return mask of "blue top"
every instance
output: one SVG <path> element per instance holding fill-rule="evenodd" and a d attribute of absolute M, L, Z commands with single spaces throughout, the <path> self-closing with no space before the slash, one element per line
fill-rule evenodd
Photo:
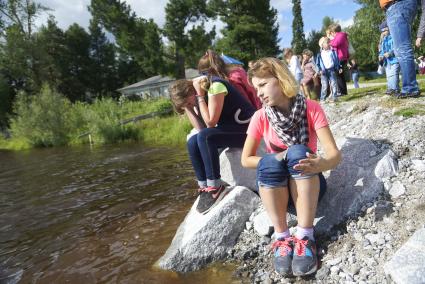
<path fill-rule="evenodd" d="M 334 64 L 333 67 L 328 70 L 325 68 L 323 60 L 320 51 L 317 55 L 316 62 L 319 72 L 323 70 L 324 71 L 334 71 L 339 72 L 337 71 L 341 68 L 339 60 L 337 54 L 335 50 L 332 50 L 331 56 Z"/>
<path fill-rule="evenodd" d="M 394 54 L 394 50 L 392 37 L 389 33 L 387 36 L 382 39 L 380 46 L 380 51 L 379 56 L 383 57 L 384 59 L 384 66 L 388 64 L 392 65 L 398 63 L 398 61 Z M 387 58 L 384 57 L 384 53 L 388 53 L 386 52 L 390 53 L 390 56 Z"/>
<path fill-rule="evenodd" d="M 248 100 L 242 95 L 227 81 L 217 77 L 213 76 L 211 79 L 212 82 L 219 82 L 225 85 L 227 89 L 228 93 L 224 98 L 223 108 L 218 122 L 217 123 L 218 127 L 224 126 L 237 125 L 243 125 L 247 127 L 249 123 L 250 119 L 256 110 Z"/>

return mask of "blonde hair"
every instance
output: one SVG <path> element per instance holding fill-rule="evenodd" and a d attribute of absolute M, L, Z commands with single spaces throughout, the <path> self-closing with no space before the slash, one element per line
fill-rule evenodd
<path fill-rule="evenodd" d="M 196 92 L 192 81 L 184 79 L 180 79 L 180 80 L 175 81 L 168 89 L 172 104 L 174 109 L 178 114 L 182 114 L 184 113 L 184 109 L 183 108 L 187 102 L 188 98 L 194 95 L 195 91 Z"/>
<path fill-rule="evenodd" d="M 281 90 L 284 95 L 289 98 L 295 97 L 298 93 L 299 89 L 297 82 L 285 63 L 278 59 L 269 57 L 257 60 L 249 70 L 248 73 L 248 77 L 251 84 L 252 84 L 252 78 L 255 77 L 261 78 L 274 77 L 278 80 Z"/>
<path fill-rule="evenodd" d="M 334 24 L 329 25 L 328 29 L 332 32 L 341 32 L 341 30 L 342 30 L 340 25 L 336 23 L 332 23 Z"/>
<path fill-rule="evenodd" d="M 216 76 L 226 80 L 229 78 L 227 76 L 226 65 L 221 57 L 212 50 L 207 50 L 205 54 L 200 59 L 198 63 L 198 71 L 201 73 L 208 73 L 203 75 L 213 76 L 211 75 Z"/>
<path fill-rule="evenodd" d="M 323 43 L 325 42 L 329 43 L 330 41 L 331 40 L 327 37 L 325 36 L 321 38 L 320 38 L 319 42 L 319 46 L 322 48 L 323 47 Z"/>

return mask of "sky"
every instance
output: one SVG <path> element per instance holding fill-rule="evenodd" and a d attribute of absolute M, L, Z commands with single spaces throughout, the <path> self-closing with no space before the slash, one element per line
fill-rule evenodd
<path fill-rule="evenodd" d="M 302 0 L 302 13 L 304 24 L 304 31 L 306 35 L 313 29 L 320 30 L 322 25 L 322 19 L 326 16 L 332 17 L 340 23 L 342 27 L 346 27 L 352 23 L 355 11 L 361 7 L 352 0 Z M 42 4 L 52 9 L 49 13 L 55 16 L 56 20 L 61 28 L 65 30 L 70 25 L 75 22 L 87 29 L 91 16 L 87 8 L 91 0 L 39 0 L 37 2 Z M 278 10 L 279 36 L 280 40 L 279 44 L 280 48 L 289 47 L 292 39 L 292 31 L 291 27 L 293 18 L 292 13 L 292 5 L 291 0 L 270 0 L 271 6 Z M 127 0 L 126 2 L 138 16 L 146 19 L 151 18 L 161 27 L 165 24 L 165 13 L 164 8 L 168 0 Z M 223 23 L 217 21 L 209 23 L 206 27 L 216 26 L 217 32 L 224 27 Z M 37 19 L 36 25 L 40 26 L 47 21 L 48 14 L 45 14 Z"/>

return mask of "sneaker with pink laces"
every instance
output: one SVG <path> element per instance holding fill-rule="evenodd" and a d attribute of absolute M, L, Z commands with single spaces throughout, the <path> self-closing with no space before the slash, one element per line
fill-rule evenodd
<path fill-rule="evenodd" d="M 200 190 L 199 200 L 196 208 L 199 213 L 204 214 L 208 213 L 208 212 L 220 202 L 229 191 L 229 189 L 223 185 L 222 185 L 218 187 L 209 187 L 201 189 Z"/>
<path fill-rule="evenodd" d="M 317 253 L 315 241 L 310 240 L 307 236 L 301 239 L 294 238 L 294 254 L 292 262 L 292 270 L 294 276 L 303 276 L 307 275 L 312 274 L 317 271 L 318 265 Z"/>
<path fill-rule="evenodd" d="M 274 266 L 276 272 L 283 276 L 290 276 L 292 273 L 293 246 L 293 237 L 289 237 L 284 239 L 278 239 L 273 243 L 272 248 L 274 251 Z"/>

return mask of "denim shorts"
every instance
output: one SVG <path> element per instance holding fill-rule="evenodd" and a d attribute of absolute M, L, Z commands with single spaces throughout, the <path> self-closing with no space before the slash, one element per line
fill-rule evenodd
<path fill-rule="evenodd" d="M 306 159 L 306 152 L 313 153 L 307 146 L 299 144 L 301 145 L 294 145 L 288 148 L 285 155 L 280 154 L 268 154 L 261 158 L 257 167 L 257 186 L 260 187 L 274 188 L 281 187 L 288 187 L 290 178 L 296 179 L 294 180 L 311 178 L 312 176 L 319 175 L 320 187 L 319 199 L 321 199 L 326 191 L 326 181 L 322 173 L 301 175 L 301 171 L 294 169 L 294 166 L 298 164 L 301 159 Z"/>

